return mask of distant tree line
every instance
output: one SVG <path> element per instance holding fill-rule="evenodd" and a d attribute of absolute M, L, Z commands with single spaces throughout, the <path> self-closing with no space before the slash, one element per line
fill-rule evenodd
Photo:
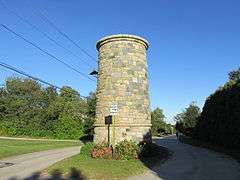
<path fill-rule="evenodd" d="M 157 108 L 152 111 L 151 114 L 152 132 L 153 135 L 158 136 L 170 134 L 174 131 L 173 127 L 174 128 L 171 124 L 166 123 L 164 113 L 163 115 L 163 110 L 157 107 Z"/>
<path fill-rule="evenodd" d="M 26 78 L 27 79 L 11 77 L 6 80 L 5 86 L 0 88 L 0 135 L 17 136 L 23 136 L 44 137 L 66 139 L 77 139 L 87 134 L 90 134 L 94 120 L 95 112 L 95 105 L 96 101 L 95 94 L 91 93 L 87 99 L 81 98 L 79 93 L 70 87 L 65 86 L 58 92 L 54 87 L 43 87 L 36 81 Z"/>
<path fill-rule="evenodd" d="M 188 131 L 187 127 L 183 125 L 182 121 L 177 120 L 176 127 L 179 131 L 181 131 L 186 134 L 190 133 L 192 137 L 208 142 L 231 148 L 240 149 L 240 68 L 236 70 L 229 73 L 229 78 L 228 82 L 226 82 L 224 86 L 219 88 L 218 90 L 208 97 L 205 103 L 201 113 L 193 112 L 191 116 L 195 122 L 191 126 L 192 130 Z"/>
<path fill-rule="evenodd" d="M 196 125 L 201 112 L 200 108 L 194 103 L 196 102 L 191 102 L 187 108 L 186 108 L 180 113 L 175 116 L 174 119 L 176 122 L 176 129 L 180 132 L 186 134 L 184 135 L 192 136 L 194 131 L 194 129 Z"/>

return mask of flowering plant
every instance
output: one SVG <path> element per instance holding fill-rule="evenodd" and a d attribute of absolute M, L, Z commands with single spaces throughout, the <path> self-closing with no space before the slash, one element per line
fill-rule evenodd
<path fill-rule="evenodd" d="M 98 144 L 92 149 L 91 154 L 92 157 L 95 158 L 111 159 L 112 157 L 113 150 L 112 147 L 109 147 L 104 143 L 100 144 Z"/>

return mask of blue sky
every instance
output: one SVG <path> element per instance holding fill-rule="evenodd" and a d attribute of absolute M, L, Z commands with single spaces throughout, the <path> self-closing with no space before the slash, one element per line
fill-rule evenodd
<path fill-rule="evenodd" d="M 185 0 L 155 0 L 143 1 L 139 0 L 105 1 L 79 1 L 75 0 L 63 1 L 56 0 L 22 1 L 2 1 L 10 8 L 26 19 L 63 45 L 94 66 L 97 65 L 90 58 L 57 33 L 53 28 L 46 24 L 34 12 L 39 11 L 47 17 L 93 56 L 97 58 L 96 42 L 105 35 L 128 33 L 142 36 L 150 42 L 148 57 L 150 81 L 151 108 L 155 108 L 158 106 L 163 109 L 168 121 L 172 123 L 172 117 L 186 107 L 192 101 L 196 101 L 201 108 L 207 97 L 226 81 L 228 72 L 237 68 L 240 64 L 240 0 L 203 0 L 199 1 Z M 69 85 L 75 88 L 83 95 L 95 90 L 95 83 L 84 78 L 27 44 L 5 30 L 0 29 L 0 61 L 16 66 L 33 75 L 60 86 Z M 85 74 L 89 73 L 91 69 L 79 60 L 54 44 L 28 25 L 10 13 L 0 4 L 0 22 L 11 28 L 61 59 L 76 67 Z M 15 74 L 0 67 L 0 84 L 4 82 L 5 78 Z"/>

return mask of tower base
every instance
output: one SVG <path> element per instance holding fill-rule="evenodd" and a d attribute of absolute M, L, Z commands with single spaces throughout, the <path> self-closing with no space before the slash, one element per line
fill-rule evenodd
<path fill-rule="evenodd" d="M 100 125 L 95 124 L 94 133 L 94 143 L 101 143 L 105 142 L 106 144 L 108 141 L 108 137 L 111 145 L 114 145 L 121 141 L 125 140 L 132 140 L 138 143 L 142 141 L 150 142 L 152 141 L 151 128 L 151 124 L 133 124 L 129 125 L 123 124 L 125 125 L 117 124 L 115 126 L 111 125 L 109 129 L 109 133 L 111 133 L 108 135 L 108 126 L 99 124 Z"/>

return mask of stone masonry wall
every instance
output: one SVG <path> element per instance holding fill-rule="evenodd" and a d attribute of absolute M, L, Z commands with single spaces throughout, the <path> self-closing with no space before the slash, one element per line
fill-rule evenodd
<path fill-rule="evenodd" d="M 104 117 L 110 115 L 110 107 L 113 103 L 118 105 L 118 113 L 115 117 L 115 142 L 118 142 L 124 139 L 131 139 L 137 141 L 141 141 L 145 135 L 150 133 L 151 122 L 150 107 L 148 84 L 148 72 L 146 51 L 148 48 L 148 44 L 146 40 L 137 36 L 127 35 L 120 35 L 122 34 L 105 37 L 97 43 L 97 48 L 99 52 L 99 64 L 97 94 L 97 103 L 94 141 L 97 142 L 107 141 L 107 125 L 105 125 Z M 113 138 L 113 124 L 110 129 L 111 142 Z"/>

